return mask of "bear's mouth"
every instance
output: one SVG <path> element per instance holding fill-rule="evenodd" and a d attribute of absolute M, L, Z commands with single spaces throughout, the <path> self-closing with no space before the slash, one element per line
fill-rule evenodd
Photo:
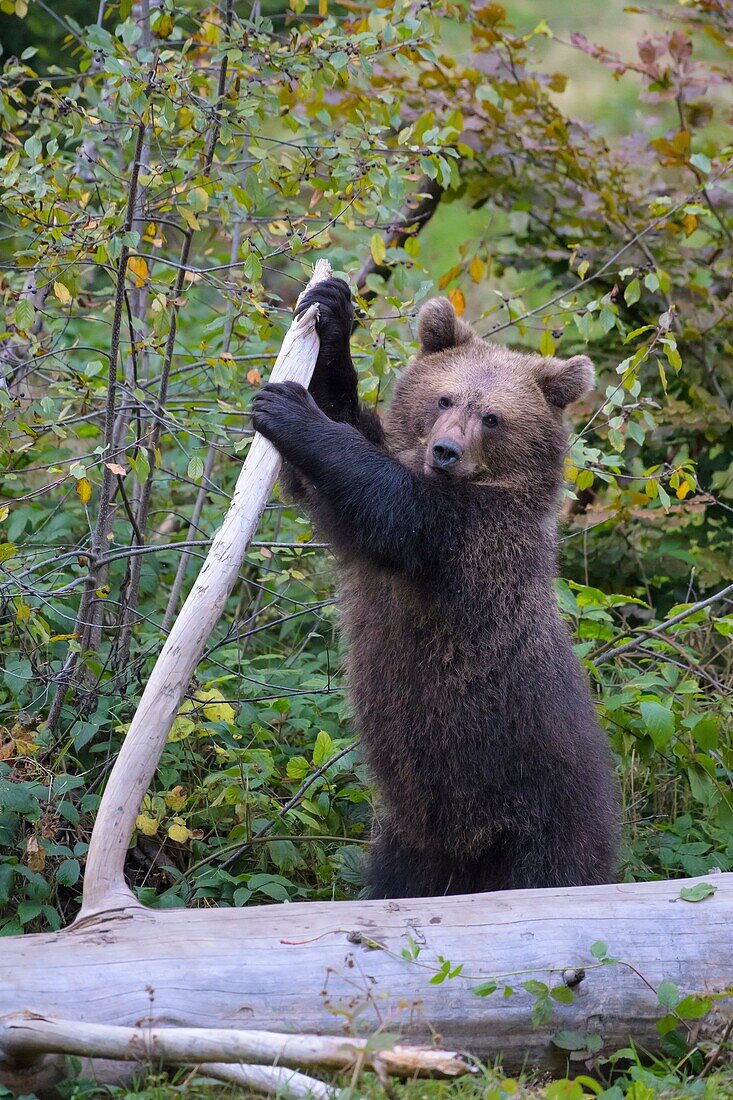
<path fill-rule="evenodd" d="M 477 480 L 484 476 L 486 472 L 482 470 L 474 463 L 459 462 L 448 467 L 435 465 L 426 460 L 423 464 L 423 472 L 425 476 L 439 478 L 444 480 L 467 481 Z"/>

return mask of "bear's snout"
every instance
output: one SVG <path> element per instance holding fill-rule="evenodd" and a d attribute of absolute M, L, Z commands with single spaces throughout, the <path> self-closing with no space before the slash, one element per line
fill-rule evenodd
<path fill-rule="evenodd" d="M 463 447 L 455 440 L 445 437 L 440 437 L 433 443 L 431 453 L 433 466 L 440 469 L 446 469 L 455 465 L 463 455 Z"/>

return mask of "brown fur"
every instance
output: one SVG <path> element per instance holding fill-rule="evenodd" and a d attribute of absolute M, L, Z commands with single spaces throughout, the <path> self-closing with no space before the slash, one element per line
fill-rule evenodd
<path fill-rule="evenodd" d="M 558 610 L 553 587 L 556 570 L 555 525 L 566 440 L 563 410 L 592 386 L 593 367 L 584 355 L 564 362 L 520 353 L 481 341 L 442 298 L 424 306 L 420 319 L 421 350 L 397 384 L 382 437 L 365 411 L 344 414 L 344 423 L 329 419 L 299 387 L 268 387 L 256 406 L 257 423 L 296 467 L 315 518 L 331 539 L 342 566 L 342 604 L 350 689 L 362 742 L 381 794 L 370 883 L 374 897 L 605 882 L 613 876 L 618 829 L 618 810 L 609 752 L 596 720 L 588 687 Z M 330 371 L 344 391 L 344 348 L 333 339 L 329 362 L 321 361 L 316 383 L 323 390 Z M 456 461 L 440 468 L 435 447 L 452 447 Z"/>

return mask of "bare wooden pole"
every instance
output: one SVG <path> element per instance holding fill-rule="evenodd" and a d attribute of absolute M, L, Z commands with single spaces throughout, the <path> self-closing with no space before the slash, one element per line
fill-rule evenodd
<path fill-rule="evenodd" d="M 137 904 L 123 878 L 124 859 L 143 798 L 152 779 L 168 735 L 209 636 L 219 620 L 278 473 L 281 459 L 273 444 L 256 433 L 237 483 L 232 502 L 222 525 L 214 539 L 202 569 L 170 632 L 151 674 L 121 750 L 110 775 L 93 830 L 87 860 L 81 917 L 106 909 Z M 315 328 L 315 306 L 291 324 L 272 372 L 270 381 L 294 380 L 307 386 L 315 365 L 319 344 Z M 332 270 L 326 260 L 317 261 L 309 287 L 329 276 Z"/>

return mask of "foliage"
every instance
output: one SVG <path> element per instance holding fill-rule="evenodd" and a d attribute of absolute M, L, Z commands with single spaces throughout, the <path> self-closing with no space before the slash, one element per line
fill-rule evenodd
<path fill-rule="evenodd" d="M 356 285 L 362 321 L 356 340 L 363 398 L 379 403 L 414 346 L 411 320 L 421 299 L 441 290 L 487 334 L 553 355 L 588 350 L 599 367 L 599 397 L 580 411 L 567 467 L 569 488 L 562 542 L 561 604 L 578 639 L 618 761 L 624 798 L 626 878 L 686 875 L 733 868 L 730 707 L 733 472 L 731 414 L 731 177 L 725 105 L 730 86 L 730 0 L 691 0 L 648 15 L 655 29 L 625 58 L 577 33 L 568 44 L 554 36 L 551 16 L 514 27 L 501 4 L 293 1 L 290 5 L 156 5 L 149 23 L 125 0 L 84 29 L 66 13 L 64 52 L 5 56 L 0 83 L 3 197 L 0 467 L 4 483 L 0 511 L 0 919 L 4 933 L 57 927 L 75 913 L 90 828 L 105 778 L 167 628 L 221 518 L 249 442 L 248 403 L 281 340 L 297 291 L 321 251 Z M 370 788 L 354 746 L 343 694 L 330 559 L 300 514 L 276 495 L 183 708 L 140 816 L 129 863 L 132 883 L 150 905 L 225 904 L 356 895 L 370 815 Z M 574 72 L 611 71 L 611 97 L 635 107 L 619 137 L 573 117 L 562 105 L 574 86 L 540 60 L 548 44 L 565 49 Z M 427 194 L 424 218 L 397 234 L 407 204 Z M 31 0 L 27 20 L 43 18 Z"/>

